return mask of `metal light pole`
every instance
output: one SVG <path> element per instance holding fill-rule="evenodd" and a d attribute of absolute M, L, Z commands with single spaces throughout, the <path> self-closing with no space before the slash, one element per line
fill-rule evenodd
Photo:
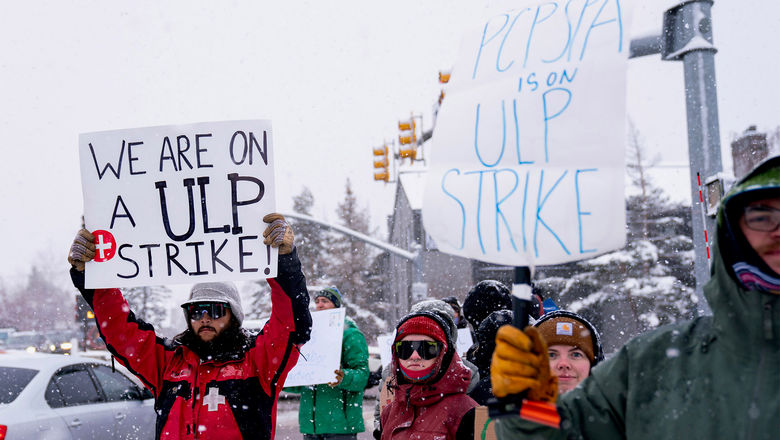
<path fill-rule="evenodd" d="M 694 270 L 696 281 L 696 294 L 698 298 L 697 313 L 701 315 L 711 313 L 703 294 L 703 286 L 709 279 L 709 261 L 708 244 L 715 232 L 715 214 L 706 206 L 715 206 L 721 197 L 722 185 L 719 181 L 722 170 L 721 150 L 714 63 L 714 55 L 717 51 L 713 44 L 711 14 L 712 0 L 688 0 L 679 2 L 665 12 L 662 35 L 632 40 L 629 57 L 636 57 L 660 53 L 665 61 L 683 61 L 685 82 L 691 193 L 692 197 L 692 219 L 695 259 Z M 699 175 L 704 182 L 714 181 L 718 183 L 716 192 L 707 191 L 708 200 L 701 200 L 699 196 L 700 184 Z"/>

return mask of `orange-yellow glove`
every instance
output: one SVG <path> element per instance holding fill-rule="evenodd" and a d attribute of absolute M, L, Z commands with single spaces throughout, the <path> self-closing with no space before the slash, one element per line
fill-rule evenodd
<path fill-rule="evenodd" d="M 272 213 L 263 217 L 263 221 L 269 224 L 263 234 L 265 244 L 279 249 L 279 254 L 284 255 L 292 252 L 294 245 L 294 234 L 291 226 L 286 221 L 282 215 L 277 213 Z"/>
<path fill-rule="evenodd" d="M 492 357 L 491 370 L 491 380 L 493 393 L 498 397 L 502 397 L 527 391 L 527 399 L 554 403 L 557 397 L 557 378 L 551 374 L 547 346 L 536 327 L 527 327 L 524 332 L 508 324 L 499 329 L 496 338 L 496 347 Z"/>
<path fill-rule="evenodd" d="M 79 271 L 84 271 L 85 263 L 92 260 L 95 255 L 94 235 L 85 229 L 78 230 L 78 232 L 70 248 L 68 255 L 68 262 Z"/>

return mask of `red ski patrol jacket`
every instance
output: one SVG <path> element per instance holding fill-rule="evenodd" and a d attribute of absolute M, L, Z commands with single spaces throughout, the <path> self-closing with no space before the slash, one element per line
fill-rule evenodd
<path fill-rule="evenodd" d="M 152 326 L 136 318 L 118 289 L 83 289 L 83 272 L 71 270 L 73 281 L 93 309 L 100 333 L 114 357 L 138 377 L 154 393 L 157 416 L 156 439 L 272 439 L 274 435 L 277 399 L 288 373 L 297 362 L 299 352 L 296 346 L 309 340 L 311 317 L 308 307 L 309 298 L 296 250 L 289 255 L 279 255 L 279 272 L 277 278 L 267 280 L 271 288 L 272 315 L 259 335 L 251 335 L 240 328 L 236 333 L 236 342 L 205 361 L 189 347 L 186 338 L 162 339 L 156 335 Z"/>

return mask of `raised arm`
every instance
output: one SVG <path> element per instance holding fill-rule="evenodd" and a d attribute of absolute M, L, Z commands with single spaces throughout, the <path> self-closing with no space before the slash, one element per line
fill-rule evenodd
<path fill-rule="evenodd" d="M 267 280 L 271 289 L 272 312 L 269 320 L 258 337 L 252 354 L 258 367 L 262 385 L 270 395 L 276 395 L 280 390 L 279 385 L 283 383 L 289 371 L 296 363 L 299 355 L 298 346 L 309 341 L 312 321 L 309 309 L 309 297 L 305 279 L 293 242 L 293 230 L 280 214 L 269 214 L 262 219 L 269 224 L 264 233 L 265 243 L 279 249 L 278 277 Z"/>
<path fill-rule="evenodd" d="M 94 236 L 83 228 L 78 232 L 69 252 L 68 261 L 71 265 L 70 274 L 73 283 L 93 310 L 98 331 L 114 357 L 134 374 L 157 396 L 162 379 L 161 374 L 167 361 L 173 353 L 172 347 L 166 345 L 163 339 L 157 337 L 151 325 L 135 317 L 127 302 L 118 289 L 85 289 L 85 262 L 91 261 L 94 256 Z"/>

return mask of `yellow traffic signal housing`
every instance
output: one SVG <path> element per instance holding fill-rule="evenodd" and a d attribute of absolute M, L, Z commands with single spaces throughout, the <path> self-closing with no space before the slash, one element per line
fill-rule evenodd
<path fill-rule="evenodd" d="M 401 121 L 398 122 L 398 126 L 399 130 L 404 131 L 412 131 L 412 132 L 416 131 L 416 122 L 413 118 L 409 120 Z"/>
<path fill-rule="evenodd" d="M 389 147 L 386 145 L 382 146 L 373 148 L 373 154 L 375 157 L 373 164 L 374 168 L 381 170 L 374 172 L 374 180 L 389 182 Z"/>
<path fill-rule="evenodd" d="M 447 71 L 439 71 L 439 82 L 443 84 L 449 83 L 451 72 Z"/>
<path fill-rule="evenodd" d="M 399 152 L 399 156 L 402 158 L 409 158 L 413 161 L 416 160 L 416 156 L 417 150 L 413 147 L 414 148 L 404 149 L 400 149 Z"/>
<path fill-rule="evenodd" d="M 401 145 L 405 145 L 416 144 L 417 140 L 416 134 L 413 133 L 409 135 L 399 135 L 399 142 Z"/>
<path fill-rule="evenodd" d="M 376 160 L 374 162 L 374 168 L 387 168 L 389 164 L 387 158 L 382 158 L 384 159 Z"/>

